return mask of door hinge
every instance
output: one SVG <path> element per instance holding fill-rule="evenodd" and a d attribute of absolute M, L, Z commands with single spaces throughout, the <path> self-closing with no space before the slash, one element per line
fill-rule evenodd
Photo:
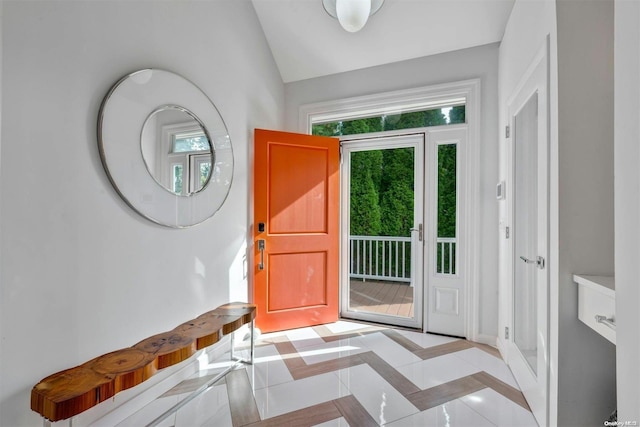
<path fill-rule="evenodd" d="M 505 238 L 508 239 L 510 238 L 510 230 L 508 226 L 506 227 L 505 228 Z"/>
<path fill-rule="evenodd" d="M 505 327 L 505 339 L 507 339 L 508 341 L 509 337 L 509 327 Z"/>
<path fill-rule="evenodd" d="M 505 138 L 510 138 L 510 126 L 506 125 L 508 126 L 505 126 Z"/>

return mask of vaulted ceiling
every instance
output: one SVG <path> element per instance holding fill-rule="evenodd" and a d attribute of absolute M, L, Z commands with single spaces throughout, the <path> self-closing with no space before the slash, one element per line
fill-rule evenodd
<path fill-rule="evenodd" d="M 349 33 L 343 30 L 337 21 L 326 13 L 320 0 L 252 0 L 256 12 L 284 82 L 291 82 L 461 49 L 501 41 L 514 0 L 386 0 L 381 9 L 373 16 L 362 30 L 356 33 Z"/>

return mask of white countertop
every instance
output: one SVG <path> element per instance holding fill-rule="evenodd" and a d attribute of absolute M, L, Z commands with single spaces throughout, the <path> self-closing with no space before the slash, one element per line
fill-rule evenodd
<path fill-rule="evenodd" d="M 604 276 L 582 275 L 574 275 L 573 278 L 576 283 L 580 284 L 602 293 L 611 297 L 615 297 L 615 280 L 614 276 Z"/>

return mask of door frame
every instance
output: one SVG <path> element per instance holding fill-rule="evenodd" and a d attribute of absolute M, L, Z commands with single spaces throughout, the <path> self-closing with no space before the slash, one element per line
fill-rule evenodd
<path fill-rule="evenodd" d="M 496 345 L 496 336 L 480 333 L 480 293 L 479 289 L 480 267 L 479 263 L 480 247 L 480 161 L 481 83 L 480 78 L 382 93 L 301 105 L 298 112 L 298 132 L 310 134 L 313 123 L 369 117 L 378 114 L 391 114 L 439 106 L 454 100 L 464 100 L 466 107 L 467 144 L 464 164 L 459 165 L 466 170 L 466 176 L 463 184 L 466 190 L 467 204 L 464 211 L 460 212 L 461 220 L 465 222 L 464 235 L 459 236 L 467 242 L 464 252 L 459 255 L 466 267 L 465 284 L 466 294 L 465 303 L 466 309 L 465 338 L 477 342 L 492 345 Z M 413 132 L 424 132 L 433 128 L 412 129 Z M 379 135 L 389 134 L 382 131 Z"/>
<path fill-rule="evenodd" d="M 513 226 L 515 221 L 515 199 L 514 195 L 515 179 L 515 152 L 513 148 L 514 124 L 516 115 L 534 94 L 538 93 L 538 111 L 543 106 L 543 114 L 538 116 L 538 171 L 537 176 L 542 178 L 542 186 L 545 196 L 538 198 L 538 215 L 543 214 L 543 229 L 537 233 L 544 233 L 545 241 L 544 253 L 535 254 L 545 257 L 546 266 L 538 272 L 537 281 L 538 301 L 538 317 L 543 312 L 543 336 L 538 336 L 537 342 L 543 358 L 546 362 L 543 372 L 538 371 L 537 377 L 542 376 L 543 386 L 542 395 L 529 392 L 533 386 L 528 378 L 519 377 L 520 373 L 530 369 L 526 362 L 519 360 L 519 353 L 513 340 L 514 322 L 514 297 L 516 250 L 513 239 L 507 237 L 507 249 L 506 253 L 508 257 L 505 261 L 507 282 L 506 295 L 499 301 L 507 306 L 505 312 L 507 318 L 505 323 L 509 329 L 505 332 L 504 346 L 498 345 L 504 354 L 506 360 L 526 398 L 538 423 L 542 426 L 549 425 L 550 371 L 550 351 L 549 347 L 550 327 L 550 271 L 548 263 L 550 252 L 550 175 L 549 66 L 549 39 L 539 50 L 506 103 L 507 122 L 510 130 L 506 146 L 507 174 L 506 186 L 507 226 Z M 542 280 L 546 282 L 543 290 L 539 287 Z"/>

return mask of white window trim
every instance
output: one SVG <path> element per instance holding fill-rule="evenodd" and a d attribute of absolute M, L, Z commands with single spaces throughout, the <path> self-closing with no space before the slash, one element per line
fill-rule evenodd
<path fill-rule="evenodd" d="M 189 166 L 189 193 L 197 192 L 202 190 L 203 186 L 200 185 L 201 173 L 201 164 L 209 164 L 212 168 L 212 157 L 210 154 L 206 153 L 191 152 L 188 156 Z M 212 169 L 210 169 L 209 179 L 210 178 Z"/>
<path fill-rule="evenodd" d="M 304 133 L 310 133 L 312 124 L 340 120 L 349 120 L 386 114 L 397 114 L 403 112 L 409 112 L 465 103 L 469 104 L 469 98 L 473 91 L 479 95 L 480 79 L 473 79 L 464 81 L 369 95 L 342 99 L 303 105 L 299 109 L 299 130 Z"/>
<path fill-rule="evenodd" d="M 466 105 L 465 111 L 468 133 L 468 140 L 466 150 L 466 161 L 460 166 L 465 168 L 466 174 L 465 181 L 467 202 L 465 212 L 461 212 L 461 220 L 465 222 L 464 232 L 461 236 L 467 243 L 465 252 L 459 255 L 466 266 L 466 280 L 465 287 L 467 291 L 466 336 L 469 340 L 495 345 L 491 337 L 479 333 L 480 320 L 479 315 L 479 212 L 480 173 L 479 164 L 481 84 L 479 78 L 462 81 L 403 90 L 301 105 L 299 109 L 298 128 L 300 132 L 310 134 L 312 124 L 340 120 L 345 120 L 432 108 L 463 101 Z"/>

